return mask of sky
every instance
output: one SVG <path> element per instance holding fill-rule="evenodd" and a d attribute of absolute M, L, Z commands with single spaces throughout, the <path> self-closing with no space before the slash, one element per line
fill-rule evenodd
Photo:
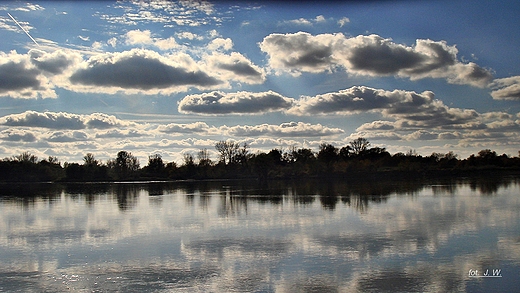
<path fill-rule="evenodd" d="M 317 152 L 321 143 L 330 143 L 340 148 L 358 137 L 365 137 L 373 146 L 384 147 L 391 153 L 414 151 L 422 155 L 453 152 L 463 159 L 485 148 L 518 157 L 520 148 L 520 28 L 518 24 L 519 1 L 294 1 L 218 1 L 214 2 L 198 1 L 37 1 L 33 2 L 0 2 L 0 158 L 7 158 L 28 151 L 42 159 L 55 155 L 61 162 L 81 162 L 84 155 L 89 152 L 105 162 L 123 149 L 137 156 L 144 167 L 149 155 L 161 154 L 164 160 L 182 163 L 183 155 L 207 148 L 217 161 L 214 144 L 222 139 L 248 144 L 252 152 L 274 149 L 310 148 Z"/>

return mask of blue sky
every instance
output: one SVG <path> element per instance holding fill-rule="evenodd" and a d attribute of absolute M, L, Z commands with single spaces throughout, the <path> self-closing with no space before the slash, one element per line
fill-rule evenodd
<path fill-rule="evenodd" d="M 228 139 L 248 143 L 253 151 L 277 148 L 306 147 L 316 150 L 323 141 L 341 147 L 360 136 L 393 153 L 413 150 L 423 155 L 453 151 L 462 158 L 486 148 L 517 157 L 520 147 L 520 87 L 518 1 L 337 1 L 314 3 L 309 2 L 157 1 L 130 2 L 82 1 L 0 2 L 0 157 L 10 157 L 27 150 L 41 158 L 57 156 L 60 161 L 80 161 L 88 151 L 103 160 L 114 157 L 119 150 L 127 150 L 138 156 L 144 166 L 149 154 L 160 153 L 166 161 L 181 163 L 183 154 L 206 148 L 213 151 L 215 142 Z"/>

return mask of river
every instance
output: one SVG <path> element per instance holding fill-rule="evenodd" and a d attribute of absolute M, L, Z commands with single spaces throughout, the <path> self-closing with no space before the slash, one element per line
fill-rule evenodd
<path fill-rule="evenodd" d="M 0 292 L 7 292 L 369 292 L 512 292 L 520 288 L 520 180 L 516 178 L 460 178 L 462 179 L 352 182 L 310 180 L 302 182 L 275 181 L 266 183 L 236 181 L 46 184 L 0 185 Z"/>

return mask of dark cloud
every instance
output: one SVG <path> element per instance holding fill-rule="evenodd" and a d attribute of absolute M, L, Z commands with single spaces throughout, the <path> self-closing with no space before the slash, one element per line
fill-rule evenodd
<path fill-rule="evenodd" d="M 118 119 L 114 116 L 102 113 L 94 113 L 84 118 L 85 124 L 87 128 L 104 129 L 115 127 L 126 126 L 130 125 L 132 123 L 125 122 L 119 119 Z"/>
<path fill-rule="evenodd" d="M 13 114 L 5 116 L 0 119 L 0 124 L 8 126 L 15 126 L 38 127 L 57 129 L 83 129 L 85 126 L 80 115 L 65 113 L 46 112 L 42 113 L 34 111 L 27 111 L 20 114 Z"/>
<path fill-rule="evenodd" d="M 139 130 L 132 129 L 126 130 L 115 129 L 111 129 L 103 133 L 96 133 L 95 137 L 98 138 L 131 138 L 142 137 L 147 135 L 147 133 L 139 131 Z"/>
<path fill-rule="evenodd" d="M 315 137 L 332 136 L 344 133 L 343 129 L 335 128 L 331 128 L 318 124 L 312 124 L 300 122 L 290 122 L 288 123 L 284 123 L 277 125 L 264 124 L 251 126 L 245 125 L 241 125 L 230 127 L 226 131 L 231 135 L 245 137 L 270 136 L 275 137 Z"/>
<path fill-rule="evenodd" d="M 493 89 L 491 93 L 492 98 L 498 100 L 520 100 L 520 76 L 513 76 L 513 77 L 497 79 L 493 81 L 491 85 Z"/>
<path fill-rule="evenodd" d="M 46 112 L 42 113 L 34 111 L 27 111 L 20 114 L 11 114 L 0 118 L 0 125 L 11 126 L 38 127 L 53 129 L 59 129 L 78 130 L 87 128 L 98 129 L 105 129 L 113 127 L 119 127 L 135 125 L 135 123 L 125 121 L 118 119 L 114 116 L 100 113 L 96 113 L 88 115 L 82 115 L 60 112 Z"/>
<path fill-rule="evenodd" d="M 58 50 L 52 53 L 47 53 L 42 51 L 36 50 L 29 51 L 29 55 L 31 59 L 31 63 L 39 69 L 53 74 L 60 74 L 66 69 L 75 63 L 81 61 L 81 57 L 76 53 L 67 53 L 61 50 Z"/>
<path fill-rule="evenodd" d="M 52 134 L 48 139 L 49 142 L 70 142 L 83 141 L 87 140 L 88 137 L 86 133 L 81 131 L 77 131 L 67 132 L 58 131 L 53 133 Z"/>
<path fill-rule="evenodd" d="M 182 113 L 193 113 L 210 115 L 217 114 L 247 114 L 262 113 L 268 111 L 278 111 L 286 109 L 292 106 L 294 100 L 283 96 L 277 93 L 272 91 L 256 93 L 248 92 L 227 93 L 217 91 L 196 95 L 188 95 L 179 102 L 178 110 Z"/>
<path fill-rule="evenodd" d="M 151 51 L 134 49 L 130 51 L 116 54 L 110 54 L 101 59 L 91 59 L 88 63 L 88 67 L 77 71 L 70 77 L 71 83 L 92 86 L 113 87 L 117 87 L 125 89 L 137 89 L 141 90 L 160 89 L 179 86 L 194 86 L 207 87 L 221 84 L 222 82 L 201 71 L 192 68 L 184 67 L 176 67 L 168 63 L 167 59 Z"/>
<path fill-rule="evenodd" d="M 158 127 L 158 131 L 165 133 L 177 133 L 181 134 L 198 133 L 205 133 L 209 131 L 210 127 L 204 122 L 197 122 L 193 123 L 187 124 L 182 124 L 172 123 L 165 125 L 161 125 Z"/>
<path fill-rule="evenodd" d="M 429 92 L 425 92 L 421 94 L 399 90 L 389 91 L 362 86 L 353 86 L 351 88 L 329 93 L 319 95 L 312 97 L 304 97 L 297 102 L 296 106 L 288 111 L 290 113 L 300 115 L 327 114 L 350 114 L 368 111 L 385 110 L 395 113 L 416 113 L 418 108 L 432 101 L 433 97 L 433 93 Z"/>
<path fill-rule="evenodd" d="M 9 129 L 11 130 L 6 130 L 1 132 L 0 135 L 0 139 L 7 141 L 20 142 L 32 142 L 36 141 L 36 137 L 33 133 L 23 130 L 19 130 Z"/>
<path fill-rule="evenodd" d="M 270 66 L 276 70 L 295 73 L 304 72 L 312 72 L 316 73 L 331 70 L 341 65 L 349 73 L 376 76 L 394 75 L 413 79 L 428 78 L 445 78 L 448 82 L 458 84 L 467 84 L 484 88 L 493 79 L 490 71 L 480 67 L 474 63 L 465 64 L 457 60 L 458 51 L 455 46 L 450 46 L 444 41 L 437 41 L 418 39 L 413 47 L 395 43 L 390 39 L 385 39 L 377 35 L 361 36 L 348 38 L 341 34 L 322 34 L 314 36 L 308 33 L 299 32 L 294 34 L 272 34 L 266 37 L 260 44 L 260 49 L 268 54 Z"/>
<path fill-rule="evenodd" d="M 9 62 L 0 65 L 0 93 L 5 93 L 11 91 L 25 90 L 28 89 L 37 90 L 42 89 L 41 82 L 38 78 L 40 72 L 36 69 L 28 69 L 24 63 Z"/>
<path fill-rule="evenodd" d="M 218 53 L 214 53 L 211 55 L 205 57 L 205 60 L 213 71 L 217 72 L 222 75 L 222 79 L 229 80 L 234 80 L 251 84 L 258 84 L 264 82 L 265 78 L 265 72 L 240 53 L 234 52 L 229 55 Z"/>
<path fill-rule="evenodd" d="M 299 32 L 294 34 L 271 34 L 265 38 L 260 44 L 260 48 L 269 55 L 270 59 L 269 61 L 272 67 L 276 69 L 292 69 L 313 72 L 319 72 L 329 69 L 334 66 L 335 62 L 333 55 L 333 48 L 335 43 L 344 38 L 342 34 L 333 35 L 331 34 L 324 34 L 317 36 L 313 36 L 308 33 Z"/>
<path fill-rule="evenodd" d="M 258 77 L 262 76 L 262 73 L 251 66 L 251 64 L 243 63 L 238 63 L 228 64 L 220 63 L 222 64 L 218 64 L 218 68 L 230 71 L 238 75 L 245 76 Z"/>
<path fill-rule="evenodd" d="M 299 100 L 295 107 L 291 108 L 288 113 L 300 115 L 353 114 L 364 112 L 379 112 L 385 117 L 400 120 L 400 127 L 448 127 L 451 125 L 462 125 L 474 121 L 479 115 L 476 111 L 456 108 L 451 108 L 443 104 L 442 101 L 434 99 L 434 92 L 426 91 L 420 94 L 412 91 L 399 90 L 389 91 L 362 86 L 355 86 L 353 87 L 335 92 L 319 95 L 312 97 L 306 97 Z"/>
<path fill-rule="evenodd" d="M 392 130 L 395 128 L 394 123 L 395 122 L 376 120 L 378 121 L 373 121 L 369 123 L 365 123 L 356 129 L 358 131 L 362 131 L 369 130 L 367 131 L 376 130 Z"/>
<path fill-rule="evenodd" d="M 361 70 L 370 72 L 379 75 L 396 74 L 403 69 L 410 69 L 416 66 L 425 59 L 411 50 L 403 46 L 395 45 L 393 46 L 379 42 L 377 45 L 366 45 L 355 48 L 351 50 L 351 57 L 348 59 L 352 66 L 352 70 Z"/>

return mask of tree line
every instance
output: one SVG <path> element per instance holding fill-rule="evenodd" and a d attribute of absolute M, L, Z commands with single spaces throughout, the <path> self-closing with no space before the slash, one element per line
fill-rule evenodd
<path fill-rule="evenodd" d="M 322 143 L 317 151 L 307 148 L 272 149 L 268 152 L 260 152 L 252 153 L 247 143 L 242 144 L 232 141 L 219 141 L 214 145 L 218 155 L 216 162 L 212 160 L 208 149 L 202 149 L 195 153 L 183 154 L 183 163 L 165 162 L 160 154 L 150 155 L 146 166 L 141 167 L 138 158 L 127 151 L 119 151 L 115 158 L 108 160 L 104 163 L 96 159 L 92 153 L 88 153 L 84 156 L 82 164 L 66 162 L 62 165 L 57 158 L 52 156 L 42 160 L 27 152 L 0 161 L 0 181 L 9 182 L 64 181 L 74 182 L 97 181 L 165 180 L 208 179 L 231 179 L 256 178 L 262 180 L 281 178 L 333 177 L 348 178 L 357 176 L 376 175 L 390 176 L 394 174 L 449 174 L 465 172 L 479 172 L 487 170 L 520 170 L 520 157 L 511 157 L 505 154 L 500 155 L 489 149 L 485 149 L 465 159 L 460 159 L 453 152 L 443 153 L 433 153 L 429 156 L 422 156 L 411 150 L 406 153 L 390 154 L 385 148 L 373 147 L 367 139 L 361 137 L 340 148 L 328 143 Z"/>

